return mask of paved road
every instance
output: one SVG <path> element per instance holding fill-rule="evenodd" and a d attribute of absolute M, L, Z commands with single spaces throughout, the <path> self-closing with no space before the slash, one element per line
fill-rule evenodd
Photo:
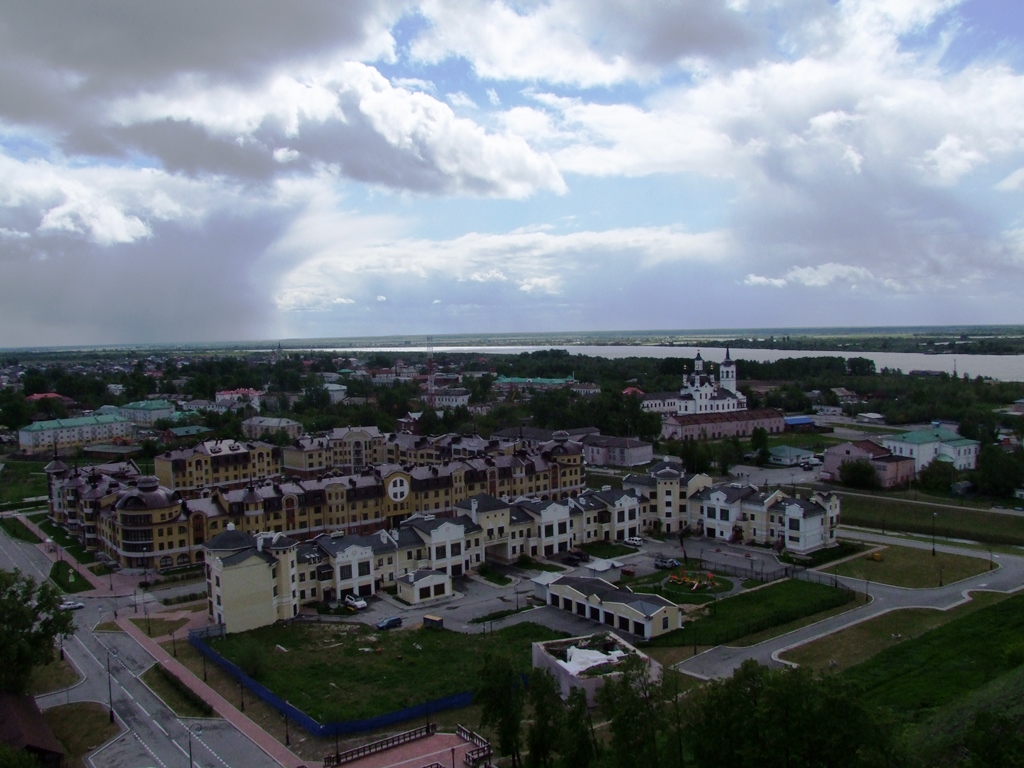
<path fill-rule="evenodd" d="M 777 657 L 780 653 L 891 610 L 909 608 L 929 608 L 947 610 L 968 600 L 967 594 L 969 590 L 1014 591 L 1024 588 L 1024 556 L 1000 554 L 992 556 L 998 569 L 951 584 L 931 589 L 909 589 L 842 577 L 838 581 L 861 593 L 868 592 L 873 601 L 866 605 L 750 647 L 742 648 L 720 646 L 675 665 L 678 670 L 706 679 L 728 677 L 744 660 L 751 659 L 770 666 L 783 666 Z M 843 529 L 843 538 L 854 538 L 868 543 L 887 544 L 930 550 L 930 543 L 908 540 L 903 538 Z M 937 551 L 978 557 L 980 552 L 946 544 L 936 545 Z"/>
<path fill-rule="evenodd" d="M 230 768 L 243 765 L 255 768 L 276 768 L 279 764 L 230 723 L 222 719 L 180 720 L 137 678 L 154 664 L 154 658 L 128 634 L 121 632 L 94 632 L 92 627 L 113 617 L 114 598 L 76 595 L 87 607 L 75 613 L 77 632 L 63 644 L 65 656 L 83 678 L 69 689 L 38 697 L 37 701 L 42 709 L 71 702 L 88 701 L 109 705 L 111 698 L 117 721 L 125 730 L 117 737 L 91 754 L 87 762 L 94 768 L 188 768 L 189 725 L 201 724 L 202 730 L 192 736 L 193 757 L 196 765 L 206 768 Z M 38 547 L 13 540 L 0 532 L 0 568 L 15 567 L 39 580 L 47 577 L 51 563 Z M 122 612 L 127 609 L 122 598 L 120 605 Z"/>

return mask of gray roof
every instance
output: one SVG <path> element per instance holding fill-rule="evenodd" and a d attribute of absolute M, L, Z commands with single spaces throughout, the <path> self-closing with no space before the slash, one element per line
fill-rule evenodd
<path fill-rule="evenodd" d="M 207 550 L 216 551 L 225 551 L 240 550 L 250 547 L 255 547 L 255 538 L 249 534 L 243 531 L 235 529 L 228 529 L 206 541 L 203 545 Z"/>
<path fill-rule="evenodd" d="M 226 566 L 234 565 L 245 561 L 253 557 L 259 558 L 265 562 L 272 565 L 277 562 L 276 558 L 268 552 L 259 550 L 255 547 L 251 547 L 221 558 L 222 563 Z"/>
<path fill-rule="evenodd" d="M 618 588 L 602 579 L 596 578 L 569 576 L 562 576 L 551 584 L 564 584 L 587 596 L 596 596 L 602 603 L 611 602 L 623 603 L 641 612 L 645 617 L 650 618 L 659 610 L 665 607 L 674 607 L 676 604 L 661 596 L 644 593 L 637 594 L 627 589 Z"/>

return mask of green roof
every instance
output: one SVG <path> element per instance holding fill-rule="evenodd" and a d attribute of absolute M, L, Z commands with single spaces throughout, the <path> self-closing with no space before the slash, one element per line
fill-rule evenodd
<path fill-rule="evenodd" d="M 908 432 L 901 434 L 887 436 L 885 439 L 889 441 L 918 445 L 936 442 L 949 443 L 963 439 L 956 433 L 947 429 L 936 428 L 938 429 L 923 430 Z"/>
<path fill-rule="evenodd" d="M 210 428 L 199 425 L 190 425 L 192 426 L 172 427 L 168 431 L 177 437 L 193 436 L 213 431 Z"/>
<path fill-rule="evenodd" d="M 165 400 L 152 400 L 150 401 L 137 401 L 123 405 L 121 408 L 126 409 L 142 411 L 146 411 L 170 409 L 174 409 L 174 404 Z"/>
<path fill-rule="evenodd" d="M 574 382 L 575 381 L 572 377 L 564 378 L 521 377 L 510 377 L 500 376 L 496 379 L 496 383 L 515 384 L 530 384 L 553 385 L 560 385 Z"/>
<path fill-rule="evenodd" d="M 126 419 L 116 415 L 94 415 L 68 419 L 57 419 L 35 422 L 21 429 L 24 432 L 37 432 L 52 429 L 59 429 L 101 425 L 105 424 L 128 423 Z"/>

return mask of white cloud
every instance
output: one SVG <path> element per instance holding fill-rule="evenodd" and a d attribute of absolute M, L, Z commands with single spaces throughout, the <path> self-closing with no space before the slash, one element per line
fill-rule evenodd
<path fill-rule="evenodd" d="M 477 108 L 476 103 L 465 93 L 461 91 L 447 94 L 446 99 L 451 105 L 457 108 L 466 108 L 473 109 Z"/>
<path fill-rule="evenodd" d="M 501 102 L 500 98 L 494 88 L 488 88 L 486 92 L 489 102 L 494 106 L 499 106 Z"/>
<path fill-rule="evenodd" d="M 995 189 L 1002 191 L 1019 191 L 1024 189 L 1024 168 L 1019 168 L 996 184 Z"/>
<path fill-rule="evenodd" d="M 786 286 L 787 282 L 784 278 L 770 278 L 763 276 L 752 274 L 748 274 L 743 282 L 747 285 L 754 286 L 768 286 L 780 288 Z"/>
<path fill-rule="evenodd" d="M 545 277 L 535 277 L 526 279 L 519 282 L 519 290 L 529 293 L 537 292 L 555 295 L 561 292 L 561 279 L 557 276 L 547 276 Z"/>
<path fill-rule="evenodd" d="M 387 297 L 382 295 L 378 295 L 376 298 L 377 303 L 378 302 L 385 302 L 387 301 Z"/>
<path fill-rule="evenodd" d="M 273 154 L 274 160 L 280 163 L 286 163 L 291 162 L 299 158 L 300 153 L 293 149 L 283 147 L 274 150 Z"/>
<path fill-rule="evenodd" d="M 118 99 L 110 108 L 110 118 L 125 129 L 167 124 L 200 126 L 213 137 L 259 153 L 268 134 L 277 136 L 313 162 L 339 163 L 341 172 L 369 182 L 421 191 L 517 198 L 524 198 L 543 188 L 563 194 L 566 186 L 551 157 L 532 149 L 524 139 L 510 132 L 492 133 L 470 119 L 456 116 L 450 106 L 426 93 L 396 87 L 371 66 L 341 60 L 287 75 L 279 74 L 265 82 L 245 88 L 232 85 L 209 86 L 192 76 L 181 76 L 170 89 Z M 465 94 L 449 94 L 453 103 L 462 106 L 472 103 Z M 275 160 L 294 159 L 274 153 Z"/>
<path fill-rule="evenodd" d="M 865 268 L 851 265 L 834 263 L 827 263 L 816 266 L 796 267 L 789 269 L 781 278 L 774 278 L 753 274 L 748 274 L 743 282 L 748 286 L 763 286 L 781 288 L 791 284 L 797 284 L 809 287 L 819 288 L 829 286 L 838 280 L 850 282 L 876 280 L 873 274 Z M 886 287 L 898 287 L 895 281 L 889 281 Z"/>

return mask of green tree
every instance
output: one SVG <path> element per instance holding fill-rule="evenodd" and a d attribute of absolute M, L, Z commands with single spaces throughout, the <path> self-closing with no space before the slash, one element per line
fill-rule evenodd
<path fill-rule="evenodd" d="M 659 768 L 659 737 L 665 718 L 665 710 L 658 685 L 650 679 L 649 670 L 646 663 L 636 655 L 629 655 L 622 664 L 622 674 L 618 680 L 606 679 L 598 694 L 598 701 L 602 711 L 610 722 L 611 765 L 620 768 L 631 768 L 635 766 L 646 766 L 650 768 Z"/>
<path fill-rule="evenodd" d="M 1020 487 L 1024 479 L 1024 455 L 1019 450 L 1012 454 L 1008 453 L 998 446 L 988 444 L 982 448 L 977 460 L 977 469 L 974 476 L 979 492 L 991 496 L 1003 498 L 1012 497 L 1015 489 Z"/>
<path fill-rule="evenodd" d="M 35 755 L 23 749 L 19 749 L 13 746 L 0 741 L 0 765 L 4 768 L 41 768 L 41 764 L 39 758 Z"/>
<path fill-rule="evenodd" d="M 598 744 L 594 732 L 593 723 L 585 692 L 582 688 L 573 687 L 566 701 L 562 730 L 561 747 L 562 765 L 566 768 L 589 768 L 596 763 L 599 755 Z"/>
<path fill-rule="evenodd" d="M 861 458 L 855 460 L 842 463 L 840 467 L 840 480 L 847 487 L 863 489 L 874 489 L 880 486 L 878 476 L 874 468 L 867 459 Z"/>
<path fill-rule="evenodd" d="M 531 721 L 527 735 L 527 747 L 528 753 L 526 764 L 529 768 L 553 768 L 555 754 L 558 748 L 564 715 L 564 706 L 557 681 L 547 669 L 535 668 L 530 675 L 530 681 L 527 697 L 531 712 Z"/>
<path fill-rule="evenodd" d="M 946 494 L 950 493 L 951 487 L 957 480 L 957 471 L 952 463 L 935 459 L 923 468 L 917 475 L 917 483 L 922 489 L 938 493 Z"/>
<path fill-rule="evenodd" d="M 73 634 L 75 628 L 73 614 L 59 609 L 61 594 L 57 587 L 48 583 L 38 584 L 30 577 L 16 569 L 12 571 L 0 570 L 0 690 L 18 695 L 26 690 L 33 667 L 47 664 L 53 660 L 55 638 Z"/>
<path fill-rule="evenodd" d="M 1019 724 L 1005 713 L 985 710 L 977 713 L 971 725 L 964 736 L 964 747 L 967 754 L 966 765 L 970 768 L 999 768 L 1024 765 L 1024 735 Z"/>
<path fill-rule="evenodd" d="M 497 654 L 486 654 L 480 674 L 481 685 L 476 694 L 475 701 L 481 708 L 481 727 L 494 727 L 498 738 L 498 748 L 501 755 L 511 756 L 513 768 L 521 766 L 521 729 L 525 700 L 524 690 L 519 676 L 510 658 Z"/>
<path fill-rule="evenodd" d="M 770 458 L 769 435 L 767 430 L 762 427 L 755 427 L 751 434 L 750 443 L 752 451 L 756 452 L 758 465 L 763 465 L 767 463 Z"/>

